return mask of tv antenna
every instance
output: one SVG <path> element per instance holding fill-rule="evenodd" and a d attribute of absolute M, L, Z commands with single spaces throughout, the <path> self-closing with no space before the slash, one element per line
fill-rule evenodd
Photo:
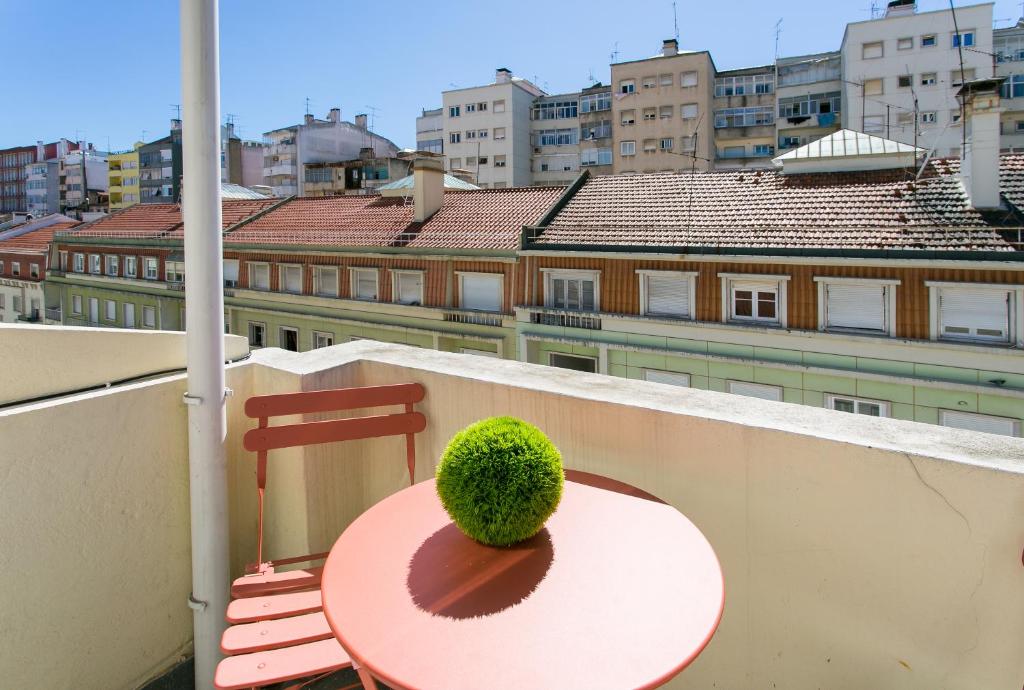
<path fill-rule="evenodd" d="M 370 131 L 374 131 L 374 123 L 378 112 L 382 112 L 381 109 L 372 105 L 366 105 L 364 106 L 370 113 L 370 125 L 368 129 Z"/>
<path fill-rule="evenodd" d="M 310 99 L 311 98 L 307 97 L 304 99 L 305 105 L 305 114 L 308 115 L 310 114 Z"/>
<path fill-rule="evenodd" d="M 613 50 L 610 54 L 610 61 L 614 63 L 617 61 L 619 55 L 618 44 L 618 40 L 614 44 Z"/>
<path fill-rule="evenodd" d="M 592 85 L 596 83 L 596 78 L 595 80 L 593 69 L 591 68 L 588 72 L 588 79 L 591 84 Z"/>
<path fill-rule="evenodd" d="M 673 0 L 672 5 L 673 13 L 674 33 L 674 37 L 678 45 L 679 37 L 679 33 L 677 17 L 677 13 L 676 4 L 675 0 Z"/>
<path fill-rule="evenodd" d="M 775 59 L 778 60 L 779 56 L 779 52 L 780 34 L 781 36 L 783 18 L 780 18 L 775 25 Z"/>

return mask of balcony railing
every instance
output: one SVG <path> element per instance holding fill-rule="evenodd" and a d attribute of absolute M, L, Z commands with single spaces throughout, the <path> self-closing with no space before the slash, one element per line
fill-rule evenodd
<path fill-rule="evenodd" d="M 465 310 L 445 310 L 443 317 L 444 321 L 467 324 L 471 324 L 500 327 L 503 321 L 503 316 L 498 313 L 493 313 Z"/>
<path fill-rule="evenodd" d="M 59 307 L 55 308 L 45 308 L 45 318 L 50 321 L 60 322 L 62 317 L 62 309 Z"/>
<path fill-rule="evenodd" d="M 31 323 L 38 323 L 41 319 L 41 313 L 39 309 L 34 309 L 29 312 L 20 314 L 17 316 L 18 321 L 26 322 Z"/>
<path fill-rule="evenodd" d="M 532 311 L 530 317 L 531 323 L 542 325 L 566 327 L 593 330 L 601 330 L 602 326 L 600 316 L 596 315 L 566 310 L 544 309 Z"/>

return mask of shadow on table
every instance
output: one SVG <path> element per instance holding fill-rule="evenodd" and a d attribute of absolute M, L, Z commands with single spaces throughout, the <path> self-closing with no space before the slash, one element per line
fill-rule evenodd
<path fill-rule="evenodd" d="M 407 585 L 414 602 L 424 611 L 451 618 L 462 619 L 494 614 L 521 602 L 533 592 L 546 575 L 553 561 L 554 550 L 548 530 L 544 528 L 534 537 L 509 547 L 492 547 L 481 544 L 464 535 L 454 523 L 449 523 L 425 540 L 411 559 Z"/>

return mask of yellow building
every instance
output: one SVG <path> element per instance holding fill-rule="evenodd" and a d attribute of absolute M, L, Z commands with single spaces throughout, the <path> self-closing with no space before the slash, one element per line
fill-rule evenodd
<path fill-rule="evenodd" d="M 109 208 L 111 212 L 131 206 L 139 202 L 140 198 L 139 175 L 139 148 L 143 142 L 136 142 L 132 150 L 118 153 L 109 153 L 108 158 Z"/>

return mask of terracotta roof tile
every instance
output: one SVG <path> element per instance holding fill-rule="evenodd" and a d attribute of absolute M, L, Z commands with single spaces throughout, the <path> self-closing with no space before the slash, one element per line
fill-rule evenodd
<path fill-rule="evenodd" d="M 60 222 L 4 240 L 0 240 L 0 251 L 7 250 L 46 250 L 57 232 L 65 231 L 80 224 L 76 222 Z"/>
<path fill-rule="evenodd" d="M 143 239 L 183 237 L 183 230 L 180 205 L 176 204 L 136 204 L 79 227 L 72 233 L 77 237 Z M 223 229 L 225 229 L 279 202 L 279 199 L 261 199 L 257 200 L 222 200 Z"/>

